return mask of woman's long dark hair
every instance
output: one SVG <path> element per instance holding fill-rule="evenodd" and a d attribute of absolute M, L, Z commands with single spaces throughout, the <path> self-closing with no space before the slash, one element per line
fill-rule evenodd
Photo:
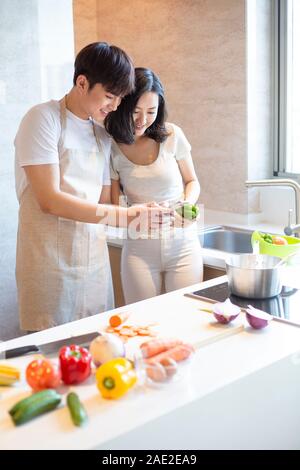
<path fill-rule="evenodd" d="M 158 77 L 149 69 L 139 67 L 135 69 L 135 91 L 127 95 L 122 101 L 115 112 L 110 113 L 106 118 L 104 123 L 107 131 L 114 139 L 118 143 L 130 144 L 134 143 L 134 126 L 133 113 L 138 101 L 143 94 L 147 92 L 153 92 L 157 94 L 159 99 L 157 117 L 150 127 L 145 130 L 145 135 L 159 143 L 163 142 L 169 134 L 166 129 L 165 124 L 167 116 L 163 87 Z"/>

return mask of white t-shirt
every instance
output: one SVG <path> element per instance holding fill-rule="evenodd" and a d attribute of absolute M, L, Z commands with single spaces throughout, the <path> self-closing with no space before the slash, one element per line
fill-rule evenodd
<path fill-rule="evenodd" d="M 21 121 L 15 140 L 15 183 L 17 196 L 19 200 L 28 183 L 27 177 L 23 167 L 29 165 L 55 164 L 59 163 L 58 144 L 61 132 L 60 113 L 60 109 L 59 102 L 55 100 L 37 105 L 30 109 Z M 67 110 L 67 119 L 64 145 L 66 148 L 91 151 L 98 151 L 96 140 L 93 131 L 91 120 L 83 120 Z M 105 162 L 103 180 L 99 185 L 111 185 L 109 166 L 111 139 L 102 126 L 96 124 L 96 131 L 100 139 L 105 157 Z"/>
<path fill-rule="evenodd" d="M 137 165 L 128 160 L 119 147 L 116 142 L 112 141 L 111 156 L 111 178 L 115 180 L 120 180 L 125 195 L 129 205 L 140 203 L 145 203 L 151 201 L 159 202 L 168 201 L 169 203 L 176 202 L 183 198 L 184 189 L 182 177 L 178 165 L 177 161 L 183 159 L 187 159 L 191 160 L 191 147 L 182 130 L 178 126 L 168 123 L 167 130 L 171 133 L 164 142 L 160 144 L 158 157 L 152 164 L 146 165 Z"/>

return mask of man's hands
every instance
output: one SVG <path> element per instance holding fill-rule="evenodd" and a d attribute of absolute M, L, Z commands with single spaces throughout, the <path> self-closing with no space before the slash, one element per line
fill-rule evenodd
<path fill-rule="evenodd" d="M 128 227 L 131 232 L 136 232 L 137 234 L 146 233 L 151 233 L 151 231 L 169 227 L 173 224 L 174 218 L 174 210 L 170 208 L 162 206 L 154 202 L 150 202 L 146 204 L 136 205 L 128 208 L 128 212 L 129 220 Z"/>

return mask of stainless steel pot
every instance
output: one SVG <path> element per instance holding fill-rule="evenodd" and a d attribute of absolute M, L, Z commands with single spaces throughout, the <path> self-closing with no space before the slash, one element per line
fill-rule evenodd
<path fill-rule="evenodd" d="M 278 264 L 281 260 L 277 257 L 267 255 L 255 254 L 238 254 L 232 256 L 226 260 L 226 270 L 228 278 L 229 288 L 232 294 L 240 297 L 261 299 L 274 297 L 280 293 L 282 288 L 282 285 L 280 277 L 280 268 Z"/>

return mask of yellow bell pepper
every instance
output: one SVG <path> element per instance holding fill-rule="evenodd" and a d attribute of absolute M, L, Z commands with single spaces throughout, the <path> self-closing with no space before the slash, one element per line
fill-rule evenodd
<path fill-rule="evenodd" d="M 116 399 L 124 395 L 137 381 L 137 377 L 132 364 L 127 358 L 115 358 L 101 365 L 96 372 L 96 380 L 98 389 L 104 398 L 112 399 Z"/>
<path fill-rule="evenodd" d="M 6 386 L 11 385 L 16 382 L 20 379 L 20 373 L 19 369 L 9 365 L 0 364 L 0 385 L 4 385 Z"/>

